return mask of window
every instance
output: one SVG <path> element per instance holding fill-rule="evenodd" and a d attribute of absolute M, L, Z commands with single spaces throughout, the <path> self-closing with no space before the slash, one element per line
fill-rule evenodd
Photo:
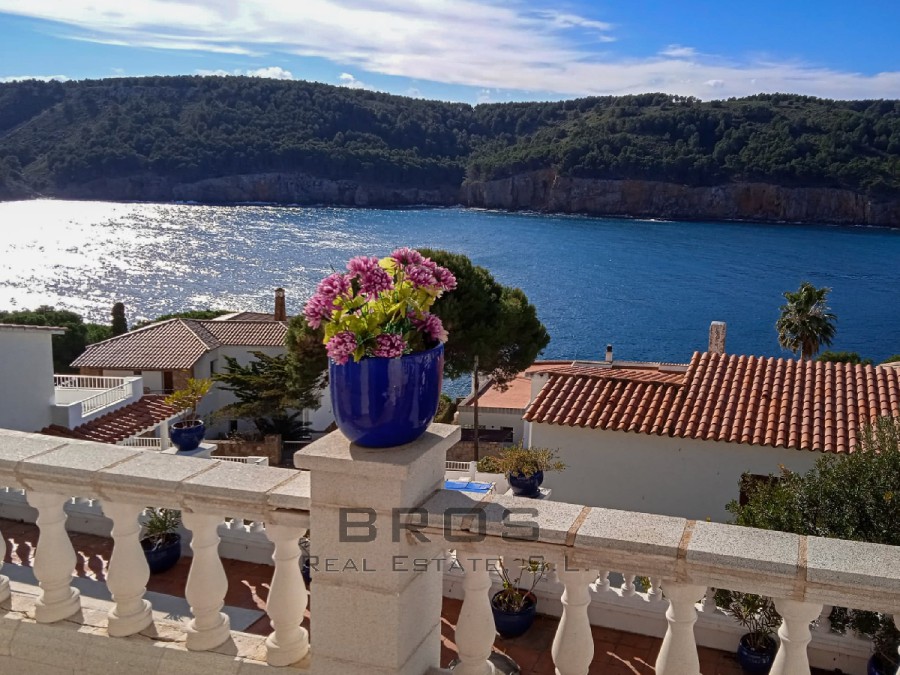
<path fill-rule="evenodd" d="M 142 371 L 140 370 L 134 370 L 132 371 L 134 376 L 140 376 L 142 373 Z"/>
<path fill-rule="evenodd" d="M 210 371 L 210 377 L 217 373 L 217 360 L 213 358 L 210 362 L 209 373 Z"/>
<path fill-rule="evenodd" d="M 163 371 L 163 389 L 166 394 L 171 394 L 174 390 L 174 379 L 172 371 Z"/>
<path fill-rule="evenodd" d="M 237 433 L 238 429 L 238 420 L 229 420 L 229 434 L 233 434 Z"/>

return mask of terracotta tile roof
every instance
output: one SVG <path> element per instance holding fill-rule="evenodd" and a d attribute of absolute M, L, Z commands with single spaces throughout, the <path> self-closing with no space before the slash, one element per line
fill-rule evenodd
<path fill-rule="evenodd" d="M 41 430 L 42 434 L 114 444 L 119 441 L 153 428 L 161 422 L 179 415 L 181 411 L 165 403 L 164 396 L 146 395 L 137 401 L 72 429 L 57 425 L 52 425 Z"/>
<path fill-rule="evenodd" d="M 189 369 L 207 352 L 221 346 L 237 346 L 258 347 L 283 345 L 287 329 L 286 322 L 262 321 L 205 321 L 178 319 L 165 320 L 89 346 L 71 365 L 75 367 L 88 367 L 114 369 L 156 370 L 169 369 Z"/>
<path fill-rule="evenodd" d="M 571 364 L 573 361 L 538 361 L 513 379 L 504 390 L 492 385 L 490 381 L 485 383 L 478 398 L 479 408 L 497 408 L 525 410 L 531 399 L 531 381 L 527 376 L 528 374 L 552 369 Z M 473 408 L 473 396 L 469 395 L 460 405 L 460 408 Z"/>
<path fill-rule="evenodd" d="M 837 453 L 853 451 L 859 427 L 879 416 L 900 414 L 900 371 L 891 368 L 695 352 L 686 373 L 659 373 L 651 378 L 637 372 L 627 375 L 614 369 L 579 372 L 563 368 L 551 371 L 547 382 L 526 411 L 524 418 L 531 422 L 638 432 L 659 435 Z"/>

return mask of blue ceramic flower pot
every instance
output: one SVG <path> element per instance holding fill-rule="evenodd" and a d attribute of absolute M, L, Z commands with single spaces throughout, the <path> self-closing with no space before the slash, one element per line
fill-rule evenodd
<path fill-rule="evenodd" d="M 749 635 L 744 635 L 740 640 L 737 652 L 737 657 L 742 669 L 748 673 L 768 673 L 774 660 L 777 646 L 774 640 L 770 637 L 766 637 L 766 649 L 761 651 L 752 649 L 748 646 L 748 639 Z"/>
<path fill-rule="evenodd" d="M 379 448 L 397 446 L 411 442 L 424 433 L 436 414 L 441 390 L 444 360 L 443 344 L 439 344 L 436 348 L 395 358 L 372 357 L 339 365 L 331 361 L 329 365 L 329 385 L 333 410 L 337 426 L 350 441 L 362 446 Z"/>
<path fill-rule="evenodd" d="M 205 426 L 201 420 L 200 422 L 187 424 L 180 422 L 171 425 L 169 432 L 171 442 L 182 452 L 192 451 L 198 448 L 205 435 Z"/>
<path fill-rule="evenodd" d="M 526 595 L 523 608 L 517 612 L 511 612 L 500 609 L 495 605 L 496 598 L 502 591 L 493 596 L 491 604 L 496 629 L 502 638 L 514 638 L 522 635 L 531 627 L 536 615 L 536 597 L 531 594 Z"/>
<path fill-rule="evenodd" d="M 539 471 L 531 476 L 526 476 L 519 474 L 508 474 L 508 480 L 509 484 L 513 491 L 514 495 L 526 497 L 536 497 L 540 494 L 539 488 L 543 481 L 543 472 Z"/>
<path fill-rule="evenodd" d="M 893 675 L 897 667 L 886 663 L 877 653 L 870 658 L 867 664 L 867 675 Z"/>
<path fill-rule="evenodd" d="M 180 558 L 181 554 L 181 535 L 174 533 L 167 536 L 166 542 L 162 545 L 151 549 L 148 540 L 142 540 L 141 543 L 151 573 L 160 573 L 166 571 L 174 566 Z"/>

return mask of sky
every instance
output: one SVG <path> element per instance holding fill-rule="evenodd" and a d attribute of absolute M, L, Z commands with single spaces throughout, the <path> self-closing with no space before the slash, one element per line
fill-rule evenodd
<path fill-rule="evenodd" d="M 658 92 L 695 96 L 705 100 L 777 91 L 833 98 L 900 98 L 900 0 L 879 0 L 591 0 L 0 0 L 0 82 L 32 77 L 66 79 L 175 74 L 245 75 L 314 81 L 404 95 L 472 103 L 517 100 L 557 100 L 584 96 Z"/>

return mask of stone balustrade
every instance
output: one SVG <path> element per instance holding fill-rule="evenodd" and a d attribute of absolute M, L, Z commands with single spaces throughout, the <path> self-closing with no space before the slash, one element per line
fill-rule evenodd
<path fill-rule="evenodd" d="M 153 620 L 143 593 L 148 574 L 138 541 L 140 512 L 146 504 L 180 509 L 192 537 L 193 560 L 185 594 L 193 614 L 183 629 L 187 650 L 222 656 L 221 645 L 233 638 L 223 606 L 227 583 L 218 549 L 222 528 L 249 533 L 254 522 L 272 543 L 274 568 L 267 610 L 274 631 L 265 642 L 264 658 L 270 666 L 302 667 L 313 675 L 410 674 L 439 673 L 441 597 L 449 550 L 453 550 L 464 597 L 455 638 L 460 656 L 455 673 L 485 675 L 495 672 L 488 658 L 494 638 L 490 601 L 496 559 L 541 557 L 554 565 L 560 620 L 551 651 L 558 675 L 586 675 L 593 658 L 591 603 L 596 593 L 613 593 L 621 604 L 638 603 L 664 608 L 652 630 L 665 635 L 655 668 L 658 675 L 700 675 L 695 628 L 699 616 L 715 614 L 711 587 L 773 596 L 784 620 L 779 632 L 781 645 L 772 674 L 793 675 L 809 672 L 810 622 L 826 614 L 831 605 L 900 614 L 900 549 L 539 500 L 442 490 L 446 449 L 458 439 L 458 427 L 435 424 L 421 440 L 398 449 L 372 450 L 351 445 L 336 432 L 295 454 L 295 463 L 310 473 L 149 453 L 118 447 L 0 430 L 0 484 L 22 491 L 36 512 L 41 536 L 33 567 L 41 590 L 32 612 L 38 628 L 76 617 L 82 604 L 71 577 L 75 557 L 64 525 L 72 494 L 98 502 L 113 526 L 114 548 L 107 579 L 113 599 L 105 630 L 109 640 L 147 633 Z M 309 637 L 300 625 L 308 598 L 299 567 L 299 537 L 310 527 L 312 552 L 319 562 L 314 589 L 314 653 L 308 659 Z M 0 667 L 25 630 L 6 630 L 0 617 Z M 0 575 L 0 602 L 9 596 L 7 581 Z M 194 659 L 197 672 L 217 672 Z M 650 582 L 636 589 L 637 574 Z"/>

